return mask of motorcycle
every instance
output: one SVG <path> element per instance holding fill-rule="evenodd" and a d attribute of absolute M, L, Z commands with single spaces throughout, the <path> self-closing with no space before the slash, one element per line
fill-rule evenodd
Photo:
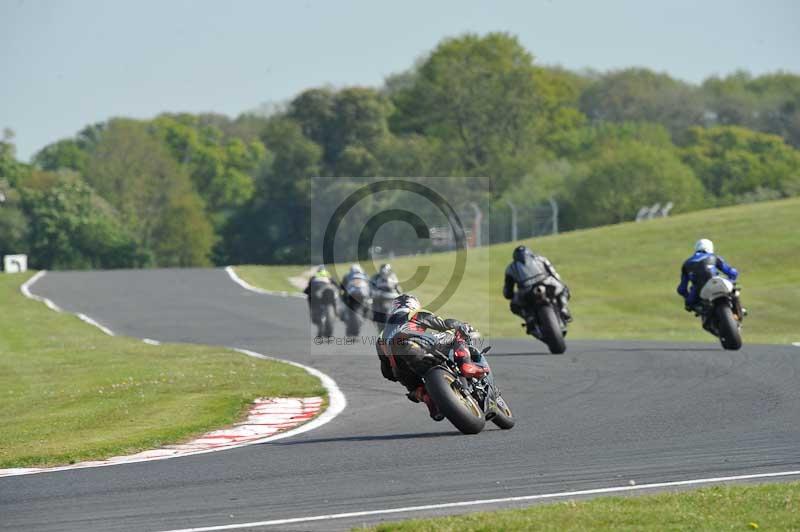
<path fill-rule="evenodd" d="M 700 291 L 700 305 L 694 308 L 695 315 L 701 317 L 703 328 L 720 339 L 721 346 L 727 350 L 739 350 L 742 345 L 741 333 L 742 321 L 747 312 L 742 306 L 740 300 L 740 289 L 731 281 L 720 276 L 716 276 L 707 281 Z"/>
<path fill-rule="evenodd" d="M 465 434 L 477 434 L 483 429 L 487 420 L 492 421 L 500 428 L 506 430 L 513 428 L 515 421 L 510 408 L 497 387 L 489 366 L 484 356 L 492 347 L 487 347 L 481 350 L 475 346 L 473 335 L 458 329 L 455 333 L 457 341 L 464 342 L 469 351 L 470 361 L 463 363 L 460 368 L 455 361 L 453 348 L 447 354 L 434 349 L 435 364 L 425 374 L 422 379 L 425 389 L 440 411 L 458 430 Z"/>
<path fill-rule="evenodd" d="M 561 314 L 561 308 L 559 300 L 555 293 L 556 287 L 546 283 L 537 283 L 525 297 L 522 304 L 526 321 L 522 326 L 527 328 L 528 333 L 546 344 L 552 354 L 563 354 L 566 350 L 565 337 L 567 333 L 567 326 Z"/>
<path fill-rule="evenodd" d="M 372 305 L 371 318 L 375 325 L 378 333 L 381 333 L 385 327 L 386 320 L 391 310 L 393 300 L 401 294 L 395 285 L 391 287 L 384 285 L 372 285 Z"/>
<path fill-rule="evenodd" d="M 312 321 L 317 327 L 317 337 L 329 337 L 333 336 L 334 323 L 337 312 L 337 291 L 334 285 L 327 283 L 321 283 L 312 287 L 309 296 L 309 301 Z"/>
<path fill-rule="evenodd" d="M 359 336 L 362 324 L 368 315 L 372 306 L 372 301 L 368 280 L 358 278 L 350 281 L 343 291 L 342 297 L 343 301 L 341 316 L 340 316 L 346 327 L 346 335 L 352 337 Z"/>

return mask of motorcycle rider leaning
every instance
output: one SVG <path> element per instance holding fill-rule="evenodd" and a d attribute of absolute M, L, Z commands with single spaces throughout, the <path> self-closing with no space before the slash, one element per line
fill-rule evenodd
<path fill-rule="evenodd" d="M 398 381 L 408 389 L 407 397 L 414 402 L 424 402 L 428 408 L 430 416 L 436 421 L 442 420 L 443 416 L 427 393 L 421 378 L 436 362 L 431 352 L 434 348 L 446 353 L 453 346 L 455 359 L 459 366 L 470 359 L 469 352 L 463 341 L 458 341 L 453 331 L 460 328 L 467 333 L 473 329 L 468 324 L 454 319 L 444 319 L 422 309 L 419 300 L 413 295 L 403 294 L 394 299 L 391 312 L 384 330 L 376 343 L 376 349 L 381 365 L 381 372 L 384 377 L 392 381 Z"/>
<path fill-rule="evenodd" d="M 306 287 L 303 291 L 307 296 L 311 320 L 314 325 L 319 325 L 321 304 L 321 301 L 318 296 L 324 288 L 329 286 L 336 291 L 339 288 L 324 265 L 320 265 L 315 273 L 311 277 Z"/>
<path fill-rule="evenodd" d="M 398 294 L 402 292 L 397 275 L 393 271 L 390 264 L 386 263 L 380 266 L 380 268 L 370 279 L 370 285 L 373 291 L 378 293 L 393 294 Z"/>
<path fill-rule="evenodd" d="M 738 277 L 738 271 L 727 263 L 720 257 L 714 253 L 714 246 L 712 241 L 708 239 L 700 239 L 695 244 L 695 253 L 684 262 L 681 269 L 681 279 L 676 292 L 684 297 L 685 309 L 689 311 L 694 311 L 699 302 L 699 292 L 707 282 L 721 271 L 734 283 Z"/>
<path fill-rule="evenodd" d="M 504 297 L 510 301 L 510 308 L 511 312 L 525 319 L 529 329 L 532 323 L 526 315 L 524 301 L 536 284 L 542 283 L 554 287 L 555 294 L 559 299 L 561 315 L 566 322 L 573 320 L 567 304 L 570 296 L 569 288 L 564 284 L 551 262 L 544 256 L 535 254 L 525 246 L 519 246 L 513 250 L 512 259 L 505 272 L 505 278 L 503 290 Z"/>
<path fill-rule="evenodd" d="M 351 265 L 351 266 L 348 272 L 342 279 L 342 285 L 345 290 L 351 283 L 357 279 L 361 279 L 367 281 L 369 281 L 368 277 L 361 266 L 355 263 Z"/>

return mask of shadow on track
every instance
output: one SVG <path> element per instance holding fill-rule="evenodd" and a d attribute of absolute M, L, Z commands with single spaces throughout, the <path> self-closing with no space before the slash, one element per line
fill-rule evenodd
<path fill-rule="evenodd" d="M 259 445 L 287 446 L 316 443 L 355 442 L 388 441 L 395 440 L 418 439 L 423 439 L 458 436 L 462 436 L 462 434 L 456 430 L 443 432 L 414 433 L 378 435 L 350 436 L 345 437 L 309 439 L 297 441 L 287 441 L 267 442 Z"/>
<path fill-rule="evenodd" d="M 558 355 L 547 352 L 521 352 L 503 353 L 499 353 L 491 352 L 486 356 L 490 360 L 496 357 L 532 356 L 548 356 L 559 357 L 564 355 Z"/>

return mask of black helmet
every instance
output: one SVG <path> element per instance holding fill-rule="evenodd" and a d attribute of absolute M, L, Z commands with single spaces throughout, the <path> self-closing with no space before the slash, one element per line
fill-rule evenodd
<path fill-rule="evenodd" d="M 520 245 L 514 249 L 512 256 L 514 261 L 520 262 L 524 262 L 526 256 L 532 255 L 532 253 L 526 246 Z"/>

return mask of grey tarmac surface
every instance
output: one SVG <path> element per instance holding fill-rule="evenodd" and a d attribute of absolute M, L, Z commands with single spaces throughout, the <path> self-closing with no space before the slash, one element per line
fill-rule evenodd
<path fill-rule="evenodd" d="M 490 361 L 498 381 L 517 418 L 517 427 L 504 432 L 491 425 L 480 435 L 462 436 L 449 423 L 430 421 L 424 408 L 405 399 L 401 386 L 382 379 L 370 340 L 350 346 L 312 344 L 305 300 L 255 294 L 235 285 L 223 270 L 149 270 L 135 271 L 49 273 L 31 288 L 69 311 L 85 313 L 120 334 L 166 341 L 205 343 L 245 348 L 310 365 L 334 377 L 347 398 L 348 408 L 331 423 L 297 437 L 228 451 L 162 461 L 4 478 L 0 478 L 0 530 L 166 530 L 514 496 L 678 480 L 800 469 L 800 348 L 746 344 L 740 352 L 725 352 L 715 344 L 569 341 L 566 355 L 550 356 L 542 343 L 523 339 L 491 339 Z M 270 529 L 336 529 L 410 516 L 398 515 L 282 525 Z M 511 505 L 468 507 L 472 511 Z M 698 326 L 688 318 L 687 327 Z"/>

